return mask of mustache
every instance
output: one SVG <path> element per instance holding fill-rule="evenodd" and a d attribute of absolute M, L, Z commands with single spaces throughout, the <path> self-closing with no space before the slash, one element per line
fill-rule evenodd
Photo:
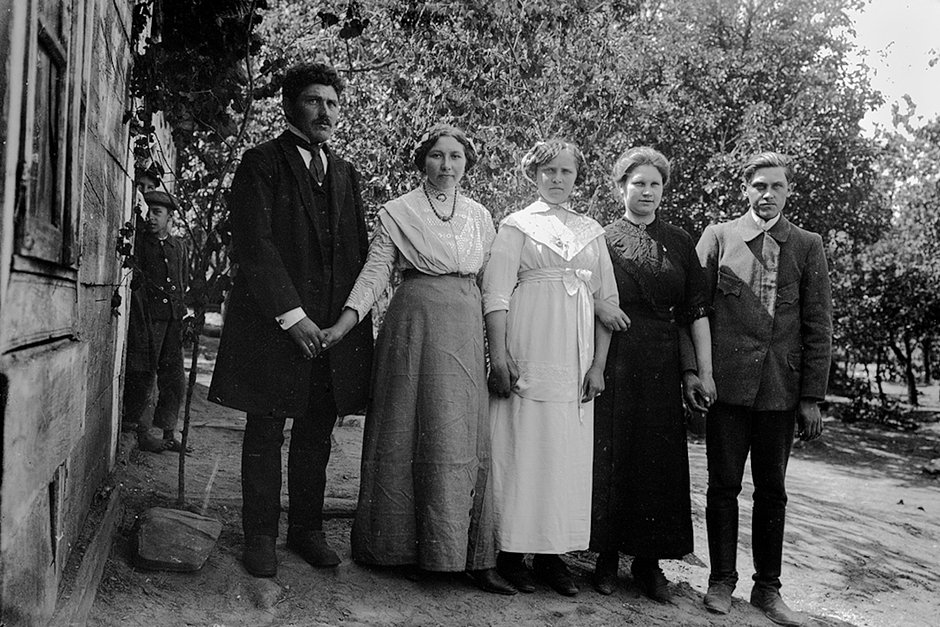
<path fill-rule="evenodd" d="M 313 121 L 314 124 L 318 124 L 322 125 L 331 126 L 331 120 L 328 118 L 318 118 Z"/>

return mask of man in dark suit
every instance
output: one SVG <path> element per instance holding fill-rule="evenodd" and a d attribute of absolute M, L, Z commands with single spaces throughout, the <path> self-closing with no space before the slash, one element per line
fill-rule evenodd
<path fill-rule="evenodd" d="M 365 260 L 368 243 L 358 174 L 351 164 L 335 155 L 326 145 L 337 123 L 344 81 L 331 66 L 305 62 L 286 71 L 282 88 L 287 130 L 278 137 L 246 151 L 234 178 L 230 195 L 233 258 L 237 265 L 209 396 L 212 401 L 248 412 L 242 452 L 243 528 L 245 539 L 244 565 L 254 576 L 267 577 L 276 575 L 275 539 L 278 535 L 281 480 L 281 451 L 285 419 L 293 418 L 288 461 L 289 504 L 287 546 L 315 566 L 335 566 L 341 560 L 326 542 L 322 527 L 322 511 L 332 429 L 337 416 L 358 411 L 366 405 L 372 353 L 372 324 L 361 324 L 341 342 L 326 352 L 322 330 L 337 318 Z"/>
<path fill-rule="evenodd" d="M 791 224 L 781 213 L 792 191 L 790 159 L 777 153 L 762 153 L 751 158 L 742 168 L 742 188 L 750 209 L 736 220 L 706 227 L 697 246 L 713 305 L 711 319 L 713 367 L 718 399 L 707 415 L 706 432 L 708 482 L 706 515 L 711 569 L 705 604 L 710 611 L 728 613 L 737 576 L 738 496 L 741 489 L 745 463 L 750 452 L 755 491 L 752 524 L 752 546 L 755 575 L 750 601 L 773 621 L 783 625 L 801 625 L 801 617 L 786 606 L 779 593 L 786 503 L 785 474 L 795 430 L 803 441 L 821 436 L 822 421 L 818 404 L 826 393 L 831 347 L 831 300 L 827 264 L 821 237 Z"/>

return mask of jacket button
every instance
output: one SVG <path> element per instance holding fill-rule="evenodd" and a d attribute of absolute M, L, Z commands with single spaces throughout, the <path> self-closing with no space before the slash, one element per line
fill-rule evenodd
<path fill-rule="evenodd" d="M 165 298 L 161 301 L 165 304 L 169 301 Z"/>

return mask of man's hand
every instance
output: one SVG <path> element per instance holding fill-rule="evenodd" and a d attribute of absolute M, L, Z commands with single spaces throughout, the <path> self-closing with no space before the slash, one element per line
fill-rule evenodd
<path fill-rule="evenodd" d="M 713 378 L 709 375 L 701 377 L 696 373 L 692 371 L 686 371 L 683 375 L 682 383 L 683 395 L 687 404 L 693 411 L 706 413 L 710 407 L 717 399 L 717 393 Z"/>
<path fill-rule="evenodd" d="M 812 400 L 801 400 L 798 413 L 798 437 L 804 441 L 811 441 L 816 439 L 822 435 L 823 425 L 820 410 L 817 402 Z"/>
<path fill-rule="evenodd" d="M 606 327 L 612 331 L 625 331 L 629 329 L 631 321 L 627 315 L 617 306 L 606 301 L 599 299 L 595 301 L 595 317 Z"/>
<path fill-rule="evenodd" d="M 581 402 L 588 402 L 592 401 L 604 391 L 605 387 L 604 376 L 604 372 L 602 368 L 591 366 L 585 375 L 582 390 L 582 397 Z"/>
<path fill-rule="evenodd" d="M 288 329 L 287 333 L 300 349 L 306 359 L 311 359 L 317 355 L 326 348 L 326 343 L 321 329 L 311 320 L 306 316 Z"/>
<path fill-rule="evenodd" d="M 517 365 L 511 357 L 507 357 L 506 361 L 502 362 L 491 362 L 491 366 L 488 381 L 488 386 L 491 392 L 502 398 L 508 398 L 511 392 L 515 387 L 519 377 L 519 373 Z"/>

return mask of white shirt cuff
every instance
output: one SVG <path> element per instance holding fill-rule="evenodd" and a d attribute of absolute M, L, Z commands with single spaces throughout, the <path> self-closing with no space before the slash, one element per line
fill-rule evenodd
<path fill-rule="evenodd" d="M 306 315 L 302 307 L 297 307 L 277 317 L 276 320 L 281 329 L 286 331 L 306 316 Z"/>

